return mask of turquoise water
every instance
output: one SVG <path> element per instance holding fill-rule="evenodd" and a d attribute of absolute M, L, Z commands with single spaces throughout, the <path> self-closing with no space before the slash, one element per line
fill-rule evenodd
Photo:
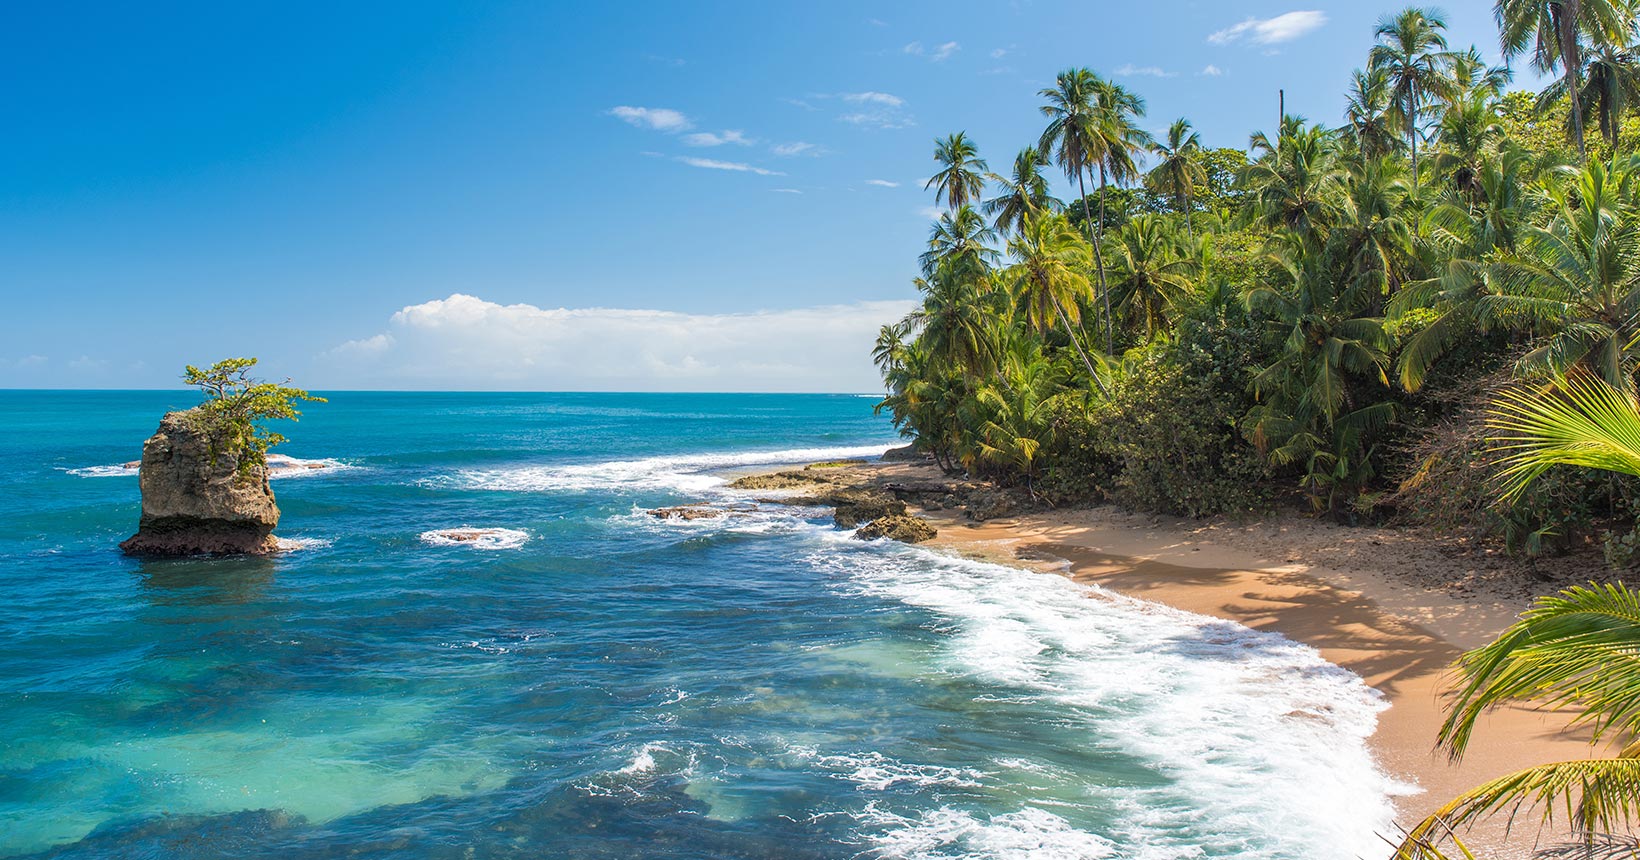
<path fill-rule="evenodd" d="M 267 560 L 134 561 L 115 551 L 139 516 L 137 481 L 125 468 L 166 409 L 189 405 L 181 392 L 0 393 L 0 781 L 0 856 L 72 857 L 1301 858 L 1381 855 L 1393 788 L 1364 747 L 1382 704 L 1358 679 L 1286 640 L 1026 572 L 887 543 L 858 542 L 831 527 L 825 511 L 762 506 L 724 488 L 724 470 L 876 453 L 897 442 L 868 399 L 854 396 L 338 394 L 289 430 L 288 456 L 333 464 L 274 480 L 291 551 Z M 747 509 L 721 521 L 659 522 L 643 508 L 700 499 L 735 502 Z M 459 525 L 511 529 L 493 549 L 437 545 L 422 534 Z"/>

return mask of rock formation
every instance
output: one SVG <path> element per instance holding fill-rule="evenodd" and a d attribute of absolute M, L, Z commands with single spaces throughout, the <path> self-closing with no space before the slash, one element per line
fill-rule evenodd
<path fill-rule="evenodd" d="M 130 555 L 179 556 L 205 554 L 265 554 L 277 549 L 277 541 L 271 534 L 280 516 L 269 482 L 266 465 L 241 466 L 239 454 L 221 440 L 213 440 L 200 409 L 165 414 L 156 433 L 145 442 L 139 473 L 142 513 L 137 534 L 119 545 Z"/>
<path fill-rule="evenodd" d="M 855 538 L 863 540 L 870 540 L 884 537 L 907 543 L 918 543 L 933 539 L 937 534 L 935 527 L 923 519 L 908 514 L 893 514 L 878 518 L 868 523 L 856 531 Z"/>

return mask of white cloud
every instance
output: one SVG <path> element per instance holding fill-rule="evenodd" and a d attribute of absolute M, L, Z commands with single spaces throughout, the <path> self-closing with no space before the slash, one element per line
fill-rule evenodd
<path fill-rule="evenodd" d="M 801 155 L 818 156 L 824 154 L 824 149 L 815 144 L 801 141 L 777 144 L 770 147 L 770 151 L 777 156 L 788 157 Z"/>
<path fill-rule="evenodd" d="M 770 170 L 745 163 L 725 161 L 694 157 L 680 156 L 677 160 L 688 165 L 700 168 L 738 172 L 748 172 L 766 176 L 785 176 L 782 172 Z"/>
<path fill-rule="evenodd" d="M 786 188 L 776 188 L 771 190 L 778 193 L 796 194 L 800 195 L 804 193 L 800 189 Z"/>
<path fill-rule="evenodd" d="M 926 220 L 937 221 L 946 211 L 935 206 L 926 206 L 917 210 L 917 214 Z"/>
<path fill-rule="evenodd" d="M 804 100 L 786 97 L 782 97 L 779 101 L 809 111 L 816 111 L 820 109 Z"/>
<path fill-rule="evenodd" d="M 989 56 L 993 59 L 1000 59 L 1008 54 L 1013 46 L 1008 47 L 1010 48 L 996 48 L 990 51 Z"/>
<path fill-rule="evenodd" d="M 852 103 L 876 104 L 892 107 L 901 107 L 905 104 L 903 99 L 891 94 L 873 91 L 852 93 L 841 93 L 839 98 Z"/>
<path fill-rule="evenodd" d="M 866 184 L 882 187 L 891 188 L 895 188 L 899 187 L 900 183 L 882 179 L 874 179 L 865 180 Z"/>
<path fill-rule="evenodd" d="M 1202 76 L 1211 76 L 1216 77 L 1224 74 L 1223 70 L 1212 64 L 1207 64 L 1198 74 Z"/>
<path fill-rule="evenodd" d="M 607 113 L 635 126 L 671 133 L 688 130 L 693 124 L 685 115 L 678 111 L 666 108 L 653 108 L 629 106 L 618 106 L 610 109 Z"/>
<path fill-rule="evenodd" d="M 877 391 L 882 387 L 868 355 L 879 326 L 902 317 L 915 306 L 912 301 L 884 301 L 734 314 L 695 314 L 658 310 L 591 308 L 545 309 L 524 303 L 506 306 L 456 292 L 447 298 L 409 306 L 393 314 L 384 333 L 343 344 L 319 357 L 331 387 L 358 386 L 423 389 L 746 391 Z"/>
<path fill-rule="evenodd" d="M 1212 43 L 1224 45 L 1244 40 L 1257 45 L 1271 45 L 1290 41 L 1312 32 L 1326 23 L 1329 17 L 1322 11 L 1311 10 L 1289 12 L 1267 19 L 1249 18 L 1237 24 L 1210 34 L 1206 40 Z"/>
<path fill-rule="evenodd" d="M 731 143 L 744 146 L 753 144 L 757 141 L 747 138 L 742 130 L 726 130 L 720 133 L 701 132 L 685 135 L 683 139 L 685 143 L 694 146 L 713 147 Z"/>
<path fill-rule="evenodd" d="M 859 110 L 839 115 L 839 120 L 853 124 L 871 126 L 885 129 L 904 128 L 915 124 L 904 110 L 904 99 L 885 92 L 867 91 L 863 92 L 839 94 L 839 98 L 848 103 L 861 106 Z"/>
<path fill-rule="evenodd" d="M 902 48 L 903 53 L 914 56 L 923 57 L 932 62 L 942 62 L 956 53 L 960 48 L 960 43 L 953 41 L 943 43 L 926 49 L 920 41 L 913 41 Z"/>
<path fill-rule="evenodd" d="M 1115 70 L 1115 74 L 1122 76 L 1149 76 L 1165 78 L 1175 76 L 1175 74 L 1168 72 L 1157 66 L 1147 66 L 1139 67 L 1129 63 Z"/>

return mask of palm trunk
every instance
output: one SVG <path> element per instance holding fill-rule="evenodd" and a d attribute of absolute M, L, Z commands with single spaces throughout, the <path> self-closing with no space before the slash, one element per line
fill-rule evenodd
<path fill-rule="evenodd" d="M 1076 337 L 1075 332 L 1063 307 L 1056 296 L 1049 290 L 1048 294 L 1054 305 L 1061 322 L 1065 329 L 1068 337 L 1081 358 L 1090 375 L 1090 380 L 1103 390 L 1099 377 L 1092 364 L 1088 355 Z"/>
<path fill-rule="evenodd" d="M 1101 160 L 1100 169 L 1100 186 L 1101 198 L 1099 206 L 1099 216 L 1096 231 L 1094 235 L 1094 246 L 1099 287 L 1104 316 L 1106 335 L 1106 355 L 1113 354 L 1114 349 L 1113 338 L 1113 317 L 1102 257 L 1102 235 L 1105 223 L 1106 205 L 1106 193 L 1107 176 L 1104 164 Z"/>
<path fill-rule="evenodd" d="M 1187 186 L 1184 192 L 1184 207 L 1187 225 L 1187 235 L 1193 244 L 1194 239 L 1193 226 L 1192 222 L 1193 210 L 1189 191 Z"/>
<path fill-rule="evenodd" d="M 1581 65 L 1580 51 L 1577 42 L 1577 28 L 1581 13 L 1581 0 L 1565 0 L 1564 5 L 1556 7 L 1556 27 L 1561 43 L 1561 60 L 1565 69 L 1566 88 L 1570 106 L 1574 138 L 1578 147 L 1580 162 L 1586 160 L 1586 153 L 1582 107 L 1577 84 Z"/>
<path fill-rule="evenodd" d="M 1095 254 L 1100 292 L 1104 292 L 1105 281 L 1103 268 L 1100 236 L 1102 232 L 1103 210 L 1103 196 L 1102 194 L 1100 225 L 1098 229 L 1090 229 Z M 1081 171 L 1077 171 L 1077 178 L 1078 186 L 1084 213 L 1084 223 L 1091 226 L 1094 222 L 1086 199 L 1085 185 Z"/>
<path fill-rule="evenodd" d="M 1415 104 L 1411 91 L 1407 97 L 1407 134 L 1411 149 L 1412 167 L 1414 175 L 1414 198 L 1416 199 L 1420 184 L 1419 164 L 1417 144 L 1417 135 L 1415 121 Z"/>

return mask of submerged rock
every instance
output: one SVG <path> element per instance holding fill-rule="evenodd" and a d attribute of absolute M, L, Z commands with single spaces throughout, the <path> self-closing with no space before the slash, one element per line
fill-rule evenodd
<path fill-rule="evenodd" d="M 726 515 L 727 511 L 717 508 L 709 507 L 703 504 L 685 505 L 652 509 L 648 511 L 650 515 L 659 519 L 679 519 L 687 521 L 715 518 Z"/>
<path fill-rule="evenodd" d="M 145 442 L 139 469 L 142 509 L 138 532 L 119 546 L 130 555 L 182 556 L 204 554 L 265 554 L 278 550 L 278 542 L 271 534 L 281 515 L 268 482 L 268 469 L 264 463 L 241 463 L 241 454 L 227 440 L 214 439 L 200 409 L 166 413 L 155 434 Z"/>
<path fill-rule="evenodd" d="M 937 536 L 937 530 L 927 521 L 914 516 L 903 514 L 881 516 L 858 529 L 855 534 L 856 539 L 869 540 L 885 537 L 907 543 L 918 543 L 930 540 Z"/>

